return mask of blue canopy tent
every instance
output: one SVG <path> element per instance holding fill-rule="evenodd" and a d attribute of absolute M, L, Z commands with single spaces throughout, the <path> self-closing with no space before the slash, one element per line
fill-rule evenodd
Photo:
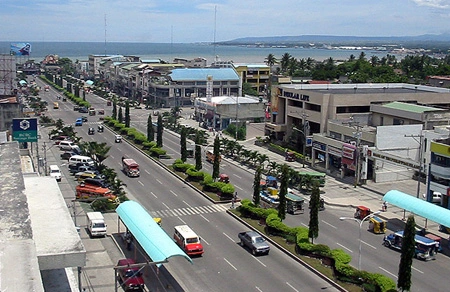
<path fill-rule="evenodd" d="M 186 258 L 189 262 L 193 263 L 191 259 L 153 219 L 143 207 L 138 203 L 134 201 L 127 201 L 120 204 L 116 210 L 117 214 L 136 240 L 151 259 L 153 262 L 158 263 L 168 262 L 168 259 L 175 256 L 181 256 Z"/>
<path fill-rule="evenodd" d="M 450 210 L 423 200 L 402 192 L 395 190 L 391 190 L 384 195 L 383 200 L 387 202 L 411 212 L 415 214 L 445 226 L 450 226 Z"/>

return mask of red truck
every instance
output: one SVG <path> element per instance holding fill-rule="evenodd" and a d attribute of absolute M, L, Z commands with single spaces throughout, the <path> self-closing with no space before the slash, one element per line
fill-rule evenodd
<path fill-rule="evenodd" d="M 139 164 L 135 162 L 135 160 L 134 159 L 122 157 L 122 169 L 125 174 L 130 177 L 139 177 L 140 174 L 139 169 Z"/>

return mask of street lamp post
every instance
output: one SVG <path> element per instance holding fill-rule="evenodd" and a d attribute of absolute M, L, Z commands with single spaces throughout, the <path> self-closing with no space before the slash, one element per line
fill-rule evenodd
<path fill-rule="evenodd" d="M 365 220 L 374 216 L 380 213 L 380 211 L 378 211 L 364 217 L 363 219 L 354 218 L 350 217 L 341 217 L 338 219 L 343 220 L 353 220 L 359 223 L 359 247 L 358 264 L 358 270 L 361 271 L 361 252 L 362 248 L 361 241 L 361 233 L 362 225 Z"/>

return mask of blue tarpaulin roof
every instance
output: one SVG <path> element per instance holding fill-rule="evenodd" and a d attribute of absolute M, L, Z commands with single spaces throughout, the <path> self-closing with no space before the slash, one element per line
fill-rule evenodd
<path fill-rule="evenodd" d="M 395 190 L 391 190 L 384 195 L 383 200 L 387 202 L 411 212 L 415 214 L 428 219 L 445 226 L 450 227 L 450 210 L 445 208 L 417 198 L 408 194 Z"/>
<path fill-rule="evenodd" d="M 116 211 L 122 221 L 132 234 L 133 236 L 149 256 L 153 262 L 167 262 L 169 258 L 176 256 L 182 256 L 192 263 L 191 259 L 153 219 L 143 207 L 138 203 L 134 201 L 127 201 L 120 204 Z"/>

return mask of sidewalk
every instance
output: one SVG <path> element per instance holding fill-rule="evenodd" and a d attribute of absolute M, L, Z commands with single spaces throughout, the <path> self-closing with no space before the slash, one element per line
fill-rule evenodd
<path fill-rule="evenodd" d="M 365 184 L 360 186 L 354 187 L 354 177 L 348 177 L 341 179 L 328 175 L 327 174 L 325 187 L 321 188 L 322 193 L 321 195 L 325 200 L 326 206 L 347 207 L 350 209 L 354 209 L 358 206 L 362 205 L 370 208 L 372 212 L 382 211 L 382 199 L 385 193 L 391 190 L 398 190 L 416 197 L 417 192 L 418 182 L 411 179 L 396 182 L 380 183 L 376 183 L 369 181 Z M 264 136 L 263 127 L 252 126 L 247 134 L 247 140 L 238 142 L 248 150 L 255 151 L 268 156 L 270 161 L 280 164 L 286 163 L 295 170 L 310 171 L 314 171 L 308 166 L 304 168 L 301 162 L 286 162 L 283 156 L 273 152 L 267 149 L 254 144 L 256 137 L 260 137 Z M 402 209 L 392 205 L 388 205 L 387 211 L 379 213 L 377 216 L 388 221 L 388 229 L 393 230 L 403 229 L 406 215 L 406 219 L 410 213 Z M 439 224 L 415 215 L 415 220 L 417 225 L 442 238 L 442 244 L 446 249 L 449 235 L 439 231 Z M 180 123 L 185 124 L 191 127 L 200 129 L 198 122 L 192 119 L 181 118 Z M 255 171 L 231 160 L 227 162 L 232 163 L 253 173 Z M 214 140 L 214 135 L 209 131 L 208 144 L 212 144 Z M 426 184 L 420 183 L 421 195 L 426 188 Z"/>

